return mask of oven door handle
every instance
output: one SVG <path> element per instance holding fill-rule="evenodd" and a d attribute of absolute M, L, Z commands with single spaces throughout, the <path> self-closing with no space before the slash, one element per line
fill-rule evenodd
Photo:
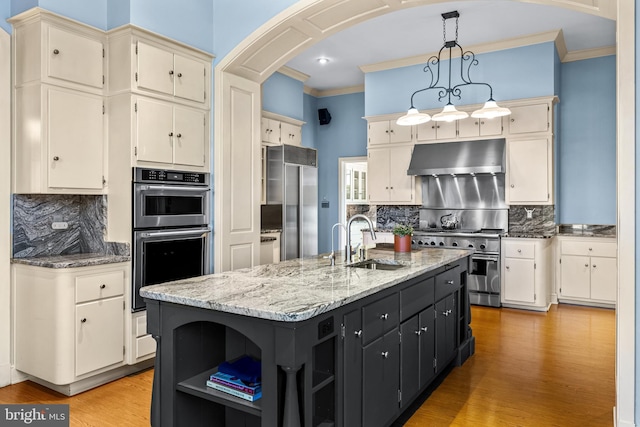
<path fill-rule="evenodd" d="M 193 236 L 202 235 L 206 234 L 211 233 L 211 228 L 207 227 L 207 228 L 189 230 L 173 231 L 143 232 L 139 234 L 144 238 L 151 237 L 161 237 L 184 236 Z"/>
<path fill-rule="evenodd" d="M 473 255 L 471 257 L 472 260 L 480 260 L 493 261 L 497 262 L 499 260 L 499 256 L 486 256 L 479 255 L 481 256 Z"/>
<path fill-rule="evenodd" d="M 155 191 L 159 190 L 160 191 L 184 191 L 201 192 L 210 191 L 210 188 L 206 187 L 181 186 L 177 185 L 173 186 L 157 185 L 139 185 L 139 190 L 144 191 L 148 191 L 150 190 Z"/>

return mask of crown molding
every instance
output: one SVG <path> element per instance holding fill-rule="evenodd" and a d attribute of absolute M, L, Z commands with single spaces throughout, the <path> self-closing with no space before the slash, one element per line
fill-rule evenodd
<path fill-rule="evenodd" d="M 608 47 L 596 48 L 569 52 L 560 60 L 564 63 L 583 60 L 614 55 L 617 53 L 616 46 L 609 46 Z"/>
<path fill-rule="evenodd" d="M 557 47 L 559 42 L 564 46 L 564 40 L 561 29 L 539 33 L 526 36 L 502 40 L 496 42 L 474 45 L 469 47 L 465 47 L 465 50 L 471 50 L 476 54 L 484 53 L 515 48 L 547 42 L 555 42 Z M 360 69 L 365 73 L 375 72 L 404 67 L 424 64 L 430 56 L 437 56 L 437 51 L 429 54 L 415 56 L 372 64 L 361 66 Z M 454 53 L 453 57 L 459 56 Z"/>
<path fill-rule="evenodd" d="M 319 90 L 305 86 L 304 89 L 304 93 L 308 94 L 317 98 L 344 95 L 356 93 L 360 93 L 365 91 L 364 85 L 356 85 L 342 88 L 326 90 Z"/>
<path fill-rule="evenodd" d="M 291 68 L 287 66 L 282 66 L 276 71 L 279 73 L 299 81 L 304 83 L 304 82 L 310 78 L 310 76 L 306 74 Z"/>

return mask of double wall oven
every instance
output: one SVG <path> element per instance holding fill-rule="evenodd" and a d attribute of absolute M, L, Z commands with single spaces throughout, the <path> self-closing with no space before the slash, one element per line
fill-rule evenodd
<path fill-rule="evenodd" d="M 145 309 L 145 303 L 138 293 L 141 287 L 169 281 L 204 275 L 209 273 L 210 221 L 210 175 L 206 173 L 187 172 L 139 168 L 133 168 L 133 237 L 133 262 L 132 311 L 139 311 Z"/>

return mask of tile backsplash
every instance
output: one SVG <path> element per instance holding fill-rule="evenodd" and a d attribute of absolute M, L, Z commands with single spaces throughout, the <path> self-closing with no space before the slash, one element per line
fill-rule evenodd
<path fill-rule="evenodd" d="M 555 205 L 535 205 L 527 206 L 511 205 L 509 208 L 509 215 L 508 219 L 509 227 L 508 232 L 511 234 L 553 234 L 556 228 L 555 217 Z M 528 217 L 530 214 L 531 218 Z"/>
<path fill-rule="evenodd" d="M 88 253 L 96 253 L 112 255 L 129 255 L 129 245 L 125 243 L 105 242 L 104 237 L 106 225 L 106 196 L 60 195 L 28 195 L 14 194 L 13 199 L 13 257 L 17 258 Z M 63 222 L 67 224 L 67 229 L 52 229 L 52 222 Z"/>

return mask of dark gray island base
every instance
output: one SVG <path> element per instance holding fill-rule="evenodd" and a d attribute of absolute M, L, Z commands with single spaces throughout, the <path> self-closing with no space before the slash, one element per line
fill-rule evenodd
<path fill-rule="evenodd" d="M 142 288 L 141 293 L 147 302 L 148 330 L 158 343 L 153 387 L 151 426 L 226 426 L 314 426 L 390 426 L 412 402 L 451 366 L 459 366 L 474 353 L 475 343 L 471 330 L 467 282 L 468 250 L 426 249 L 406 254 L 372 250 L 371 257 L 404 265 L 396 270 L 369 270 L 341 265 L 330 266 L 321 258 L 294 260 L 272 266 L 263 266 Z M 262 361 L 262 399 L 250 402 L 207 387 L 206 381 L 219 364 L 246 354 Z"/>

